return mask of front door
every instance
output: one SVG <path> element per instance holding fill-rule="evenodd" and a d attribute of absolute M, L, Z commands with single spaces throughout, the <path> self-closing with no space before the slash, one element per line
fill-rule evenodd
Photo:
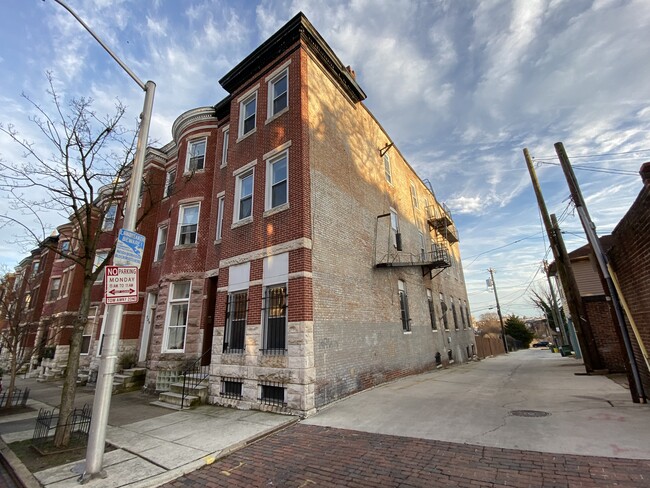
<path fill-rule="evenodd" d="M 207 285 L 207 297 L 205 315 L 203 322 L 204 328 L 201 365 L 206 366 L 210 364 L 211 360 L 211 353 L 207 352 L 211 350 L 213 337 L 216 303 L 217 285 L 218 277 L 209 277 Z"/>

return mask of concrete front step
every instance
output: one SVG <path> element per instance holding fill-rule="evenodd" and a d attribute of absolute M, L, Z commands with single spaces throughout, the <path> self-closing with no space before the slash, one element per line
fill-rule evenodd
<path fill-rule="evenodd" d="M 189 408 L 193 406 L 201 403 L 201 399 L 197 396 L 187 394 L 183 400 L 182 393 L 177 393 L 169 391 L 160 393 L 159 398 L 160 402 L 168 403 L 174 405 L 184 408 Z"/>
<path fill-rule="evenodd" d="M 195 388 L 187 388 L 187 394 L 200 397 L 201 402 L 207 401 L 208 391 L 207 380 L 206 384 L 202 384 L 194 387 Z M 183 390 L 183 383 L 181 382 L 179 383 L 174 383 L 170 385 L 170 392 L 182 394 Z"/>

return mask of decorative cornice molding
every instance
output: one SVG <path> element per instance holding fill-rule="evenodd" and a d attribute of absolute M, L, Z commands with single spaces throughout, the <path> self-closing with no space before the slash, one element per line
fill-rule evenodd
<path fill-rule="evenodd" d="M 172 132 L 173 140 L 178 144 L 181 133 L 191 125 L 201 120 L 216 119 L 216 112 L 215 107 L 211 106 L 209 107 L 200 107 L 189 110 L 180 115 L 175 121 L 172 127 Z"/>

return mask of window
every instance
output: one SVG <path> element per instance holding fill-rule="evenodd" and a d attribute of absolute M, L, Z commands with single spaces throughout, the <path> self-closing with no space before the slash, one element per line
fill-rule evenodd
<path fill-rule="evenodd" d="M 50 288 L 48 298 L 49 302 L 50 301 L 56 300 L 59 295 L 59 293 L 61 282 L 61 278 L 53 278 L 50 284 Z"/>
<path fill-rule="evenodd" d="M 70 250 L 70 241 L 68 240 L 63 240 L 65 241 L 61 241 L 60 245 L 60 249 L 59 247 L 61 253 L 64 254 L 68 253 Z"/>
<path fill-rule="evenodd" d="M 40 262 L 41 261 L 37 260 L 33 262 L 32 267 L 32 277 L 39 273 L 40 266 Z"/>
<path fill-rule="evenodd" d="M 284 397 L 285 395 L 285 388 L 281 384 L 277 383 L 270 383 L 268 384 L 262 384 L 260 390 L 260 399 L 263 404 L 270 405 L 284 405 L 285 401 Z"/>
<path fill-rule="evenodd" d="M 66 269 L 66 271 L 64 271 L 62 276 L 60 288 L 60 296 L 66 296 L 68 290 L 67 290 L 69 283 L 69 273 Z"/>
<path fill-rule="evenodd" d="M 189 307 L 189 303 L 191 288 L 191 281 L 171 283 L 170 297 L 168 307 L 166 333 L 166 339 L 164 343 L 164 351 L 183 351 L 187 326 Z"/>
<path fill-rule="evenodd" d="M 117 204 L 111 204 L 106 211 L 102 225 L 102 231 L 109 231 L 113 230 L 116 218 L 117 212 Z"/>
<path fill-rule="evenodd" d="M 392 176 L 390 158 L 388 154 L 384 154 L 383 159 L 384 164 L 385 176 L 387 181 L 392 184 Z"/>
<path fill-rule="evenodd" d="M 95 272 L 103 263 L 106 259 L 108 252 L 104 251 L 97 251 L 95 255 L 93 266 L 93 272 Z M 104 278 L 104 269 L 103 267 L 97 276 L 95 283 L 102 282 Z"/>
<path fill-rule="evenodd" d="M 287 297 L 286 286 L 284 285 L 273 285 L 266 288 L 264 298 L 264 352 L 271 354 L 284 354 L 286 349 L 287 304 Z"/>
<path fill-rule="evenodd" d="M 425 261 L 427 257 L 426 253 L 426 249 L 425 240 L 423 232 L 419 231 L 420 248 L 420 252 L 422 261 Z"/>
<path fill-rule="evenodd" d="M 437 326 L 435 312 L 435 306 L 433 300 L 433 296 L 431 290 L 427 289 L 427 294 L 428 306 L 432 330 L 435 331 L 437 330 Z"/>
<path fill-rule="evenodd" d="M 218 208 L 217 223 L 216 236 L 216 240 L 222 240 L 223 224 L 223 220 L 224 206 L 225 196 L 220 196 L 218 199 Z"/>
<path fill-rule="evenodd" d="M 447 306 L 444 299 L 444 295 L 440 292 L 439 297 L 440 303 L 444 328 L 447 332 L 449 329 L 449 327 L 447 315 Z"/>
<path fill-rule="evenodd" d="M 242 101 L 240 104 L 240 117 L 239 138 L 253 131 L 256 127 L 257 91 L 250 96 Z"/>
<path fill-rule="evenodd" d="M 236 208 L 236 221 L 242 220 L 246 218 L 251 217 L 252 213 L 253 194 L 254 172 L 250 171 L 237 177 L 237 194 L 238 196 Z"/>
<path fill-rule="evenodd" d="M 288 199 L 288 182 L 287 159 L 287 154 L 286 152 L 281 155 L 268 161 L 267 166 L 267 209 L 271 209 L 287 203 Z"/>
<path fill-rule="evenodd" d="M 397 248 L 398 247 L 397 236 L 399 229 L 399 221 L 398 216 L 395 210 L 390 209 L 391 234 L 393 246 Z"/>
<path fill-rule="evenodd" d="M 154 261 L 159 261 L 163 259 L 165 252 L 166 248 L 166 244 L 168 232 L 168 226 L 158 227 L 156 247 Z"/>
<path fill-rule="evenodd" d="M 467 328 L 466 327 L 466 322 L 464 310 L 461 300 L 459 300 L 459 309 L 461 320 L 461 324 L 463 329 Z"/>
<path fill-rule="evenodd" d="M 179 212 L 179 220 L 176 245 L 188 245 L 195 244 L 197 241 L 198 223 L 199 213 L 199 204 L 193 204 L 195 205 L 181 206 Z"/>
<path fill-rule="evenodd" d="M 452 296 L 451 300 L 450 298 L 451 302 L 452 313 L 454 324 L 455 330 L 459 330 L 459 325 L 456 308 L 454 300 Z"/>
<path fill-rule="evenodd" d="M 417 192 L 415 184 L 412 181 L 410 184 L 412 201 L 413 205 L 414 208 L 418 208 L 418 199 Z"/>
<path fill-rule="evenodd" d="M 401 280 L 398 280 L 398 288 L 400 304 L 401 318 L 402 326 L 404 331 L 406 332 L 411 330 L 410 323 L 411 320 L 409 316 L 408 301 L 405 282 Z"/>
<path fill-rule="evenodd" d="M 236 378 L 227 378 L 223 377 L 221 381 L 221 387 L 220 396 L 225 398 L 240 399 L 242 396 L 242 392 L 243 382 Z"/>
<path fill-rule="evenodd" d="M 189 142 L 186 166 L 186 172 L 191 172 L 203 169 L 205 160 L 206 139 L 201 139 L 203 140 Z"/>
<path fill-rule="evenodd" d="M 82 341 L 80 354 L 83 355 L 88 355 L 90 350 L 91 339 L 92 335 L 83 335 L 82 337 Z"/>
<path fill-rule="evenodd" d="M 229 129 L 225 129 L 223 132 L 222 158 L 222 162 L 221 165 L 223 166 L 227 165 L 228 156 L 229 136 Z"/>
<path fill-rule="evenodd" d="M 284 110 L 288 105 L 288 70 L 283 71 L 269 82 L 269 96 L 268 94 L 269 104 L 268 117 L 270 118 Z"/>
<path fill-rule="evenodd" d="M 171 196 L 174 190 L 174 185 L 176 177 L 176 168 L 173 169 L 167 172 L 166 177 L 164 194 L 164 198 Z"/>
<path fill-rule="evenodd" d="M 27 292 L 24 297 L 24 302 L 23 300 L 24 305 L 24 307 L 23 305 L 24 310 L 30 310 L 32 307 L 32 297 L 30 292 Z"/>
<path fill-rule="evenodd" d="M 245 334 L 245 330 L 247 314 L 247 306 L 248 302 L 247 291 L 234 292 L 229 294 L 227 308 L 227 320 L 223 348 L 223 352 L 244 352 Z"/>

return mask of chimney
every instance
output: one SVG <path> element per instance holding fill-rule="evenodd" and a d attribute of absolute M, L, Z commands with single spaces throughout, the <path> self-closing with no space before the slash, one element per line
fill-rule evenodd
<path fill-rule="evenodd" d="M 641 167 L 639 172 L 641 176 L 644 186 L 650 186 L 650 162 L 645 162 Z"/>
<path fill-rule="evenodd" d="M 349 64 L 346 68 L 347 72 L 348 71 L 352 78 L 356 80 L 356 74 L 354 70 L 352 69 L 350 65 Z"/>

